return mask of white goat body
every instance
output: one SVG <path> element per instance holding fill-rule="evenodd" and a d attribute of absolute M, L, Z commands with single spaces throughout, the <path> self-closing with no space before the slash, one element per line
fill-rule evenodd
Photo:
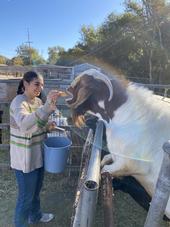
<path fill-rule="evenodd" d="M 141 87 L 137 87 L 130 83 L 127 88 L 128 100 L 119 108 L 115 112 L 113 119 L 111 119 L 109 123 L 106 123 L 106 136 L 108 149 L 111 153 L 110 157 L 114 163 L 107 165 L 103 164 L 108 160 L 109 156 L 105 157 L 102 162 L 103 167 L 102 172 L 109 172 L 113 177 L 120 176 L 131 175 L 135 177 L 152 197 L 153 195 L 160 169 L 163 158 L 163 153 L 162 146 L 170 137 L 170 100 L 154 95 L 146 89 Z M 165 214 L 170 218 L 170 198 L 169 200 Z"/>

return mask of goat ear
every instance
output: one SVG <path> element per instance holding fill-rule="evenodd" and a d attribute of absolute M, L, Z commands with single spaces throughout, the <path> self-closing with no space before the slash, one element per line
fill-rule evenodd
<path fill-rule="evenodd" d="M 71 104 L 70 103 L 70 107 L 74 109 L 76 108 L 83 103 L 89 98 L 92 93 L 92 89 L 89 89 L 85 87 L 81 87 L 83 88 L 80 88 L 77 94 L 77 98 L 75 102 Z"/>

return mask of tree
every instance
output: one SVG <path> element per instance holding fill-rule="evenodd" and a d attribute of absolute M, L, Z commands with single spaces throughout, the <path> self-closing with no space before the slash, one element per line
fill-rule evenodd
<path fill-rule="evenodd" d="M 140 41 L 143 40 L 144 48 L 143 47 L 145 59 L 148 61 L 148 74 L 150 83 L 156 82 L 161 84 L 165 80 L 164 75 L 166 74 L 167 66 L 169 63 L 169 46 L 167 41 L 170 33 L 169 34 L 170 20 L 167 18 L 170 18 L 170 5 L 166 4 L 166 0 L 142 0 L 138 2 L 141 2 L 142 13 L 137 17 L 141 18 L 141 23 L 140 27 L 143 27 Z M 132 12 L 137 12 L 134 7 L 134 1 L 129 0 L 127 6 Z"/>
<path fill-rule="evenodd" d="M 0 64 L 6 64 L 7 58 L 1 55 L 0 56 Z"/>
<path fill-rule="evenodd" d="M 24 63 L 23 64 L 23 59 L 19 56 L 17 57 L 13 57 L 11 60 L 11 64 L 14 65 L 23 65 Z"/>
<path fill-rule="evenodd" d="M 95 29 L 93 26 L 89 25 L 91 26 L 87 26 L 83 25 L 81 29 L 81 39 L 84 45 L 87 45 L 88 47 L 92 47 L 97 44 L 99 40 L 99 36 L 98 29 Z"/>
<path fill-rule="evenodd" d="M 21 45 L 16 48 L 17 56 L 18 57 L 22 58 L 24 65 L 41 64 L 45 64 L 46 62 L 36 49 L 32 47 L 30 47 L 24 44 Z"/>
<path fill-rule="evenodd" d="M 57 46 L 53 46 L 55 47 L 49 47 L 48 50 L 48 63 L 51 64 L 56 64 L 56 63 L 60 57 L 60 54 L 61 56 L 64 51 L 65 51 L 63 47 Z"/>

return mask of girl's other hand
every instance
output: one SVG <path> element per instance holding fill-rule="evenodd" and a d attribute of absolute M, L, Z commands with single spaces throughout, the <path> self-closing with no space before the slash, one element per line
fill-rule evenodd
<path fill-rule="evenodd" d="M 47 133 L 48 132 L 54 131 L 56 126 L 56 122 L 52 121 L 49 121 L 46 126 Z"/>

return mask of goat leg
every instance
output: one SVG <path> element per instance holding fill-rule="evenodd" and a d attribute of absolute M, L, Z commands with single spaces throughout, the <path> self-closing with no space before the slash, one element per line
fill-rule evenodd
<path fill-rule="evenodd" d="M 111 177 L 116 177 L 128 175 L 133 175 L 134 173 L 133 171 L 129 171 L 128 165 L 127 164 L 127 160 L 124 159 L 124 158 L 116 156 L 113 156 L 113 153 L 111 156 L 113 162 L 111 163 L 113 164 L 107 165 L 107 164 L 103 166 L 102 171 L 101 169 L 101 173 L 108 172 L 113 176 Z M 107 158 L 106 158 L 107 160 L 109 159 Z"/>
<path fill-rule="evenodd" d="M 109 164 L 113 162 L 112 154 L 108 154 L 104 156 L 101 162 L 101 168 L 105 167 L 104 166 L 104 165 Z"/>

